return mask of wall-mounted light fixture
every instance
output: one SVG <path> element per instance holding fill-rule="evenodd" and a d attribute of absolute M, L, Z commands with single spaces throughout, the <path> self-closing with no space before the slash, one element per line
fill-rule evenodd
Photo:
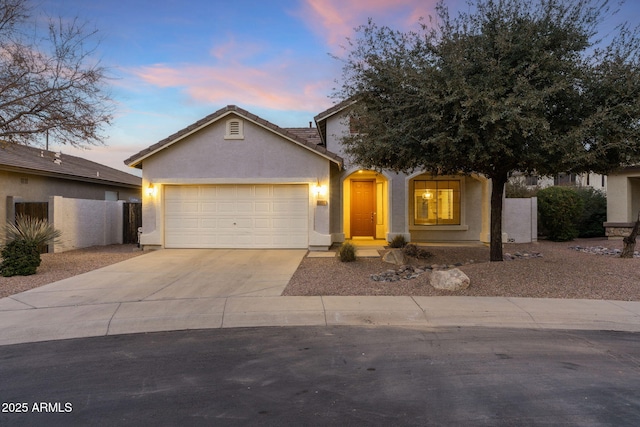
<path fill-rule="evenodd" d="M 319 206 L 326 206 L 328 205 L 328 201 L 326 199 L 327 194 L 328 190 L 326 185 L 321 185 L 319 181 L 319 179 L 317 183 L 312 190 L 317 200 L 316 199 L 316 204 Z"/>
<path fill-rule="evenodd" d="M 156 190 L 153 184 L 151 183 L 150 183 L 146 190 L 147 195 L 150 196 L 150 197 L 155 195 Z"/>
<path fill-rule="evenodd" d="M 321 185 L 318 180 L 318 183 L 314 186 L 313 191 L 316 197 L 320 198 L 324 198 L 327 194 L 327 186 L 325 185 Z"/>

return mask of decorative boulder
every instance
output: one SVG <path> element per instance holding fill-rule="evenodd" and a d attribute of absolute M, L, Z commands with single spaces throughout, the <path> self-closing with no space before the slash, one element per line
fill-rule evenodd
<path fill-rule="evenodd" d="M 383 255 L 382 260 L 385 262 L 397 265 L 402 265 L 406 264 L 406 258 L 404 253 L 402 249 L 393 249 Z"/>
<path fill-rule="evenodd" d="M 450 270 L 446 270 L 432 271 L 430 279 L 430 284 L 436 289 L 452 291 L 456 291 L 465 289 L 469 287 L 470 281 L 469 277 L 459 269 L 455 268 Z"/>

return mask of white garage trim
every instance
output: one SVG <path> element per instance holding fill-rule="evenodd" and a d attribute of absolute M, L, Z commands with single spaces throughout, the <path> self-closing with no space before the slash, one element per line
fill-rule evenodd
<path fill-rule="evenodd" d="M 164 239 L 166 248 L 307 248 L 309 243 L 309 187 L 305 184 L 220 184 L 218 185 L 166 185 L 164 195 Z"/>

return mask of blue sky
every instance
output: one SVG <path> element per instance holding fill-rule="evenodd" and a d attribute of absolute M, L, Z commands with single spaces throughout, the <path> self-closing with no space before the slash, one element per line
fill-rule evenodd
<path fill-rule="evenodd" d="M 117 102 L 114 124 L 106 130 L 107 146 L 81 150 L 51 145 L 56 149 L 134 173 L 122 163 L 124 159 L 226 105 L 235 104 L 282 127 L 306 127 L 313 117 L 333 104 L 330 94 L 341 73 L 340 64 L 329 54 L 339 54 L 347 36 L 353 35 L 353 28 L 365 23 L 369 16 L 377 23 L 404 30 L 416 28 L 418 17 L 432 15 L 436 0 L 119 0 L 38 0 L 35 13 L 66 19 L 79 18 L 98 30 L 101 42 L 97 52 L 103 65 L 110 69 L 112 98 Z M 634 22 L 640 15 L 640 1 L 629 0 L 618 17 Z M 447 3 L 453 11 L 467 3 L 463 0 L 452 0 Z"/>

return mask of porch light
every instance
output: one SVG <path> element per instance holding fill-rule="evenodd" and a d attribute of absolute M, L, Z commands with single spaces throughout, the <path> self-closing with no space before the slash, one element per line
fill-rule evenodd
<path fill-rule="evenodd" d="M 327 187 L 326 185 L 322 185 L 318 182 L 313 189 L 313 191 L 316 197 L 323 197 L 327 195 Z"/>
<path fill-rule="evenodd" d="M 147 195 L 151 197 L 152 196 L 154 196 L 156 191 L 154 185 L 151 183 L 150 183 L 146 190 Z"/>

